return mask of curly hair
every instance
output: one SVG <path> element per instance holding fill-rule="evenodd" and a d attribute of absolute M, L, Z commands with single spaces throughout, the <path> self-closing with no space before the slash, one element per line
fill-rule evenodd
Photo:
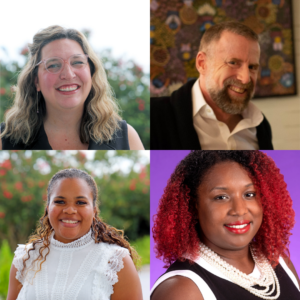
<path fill-rule="evenodd" d="M 191 259 L 199 257 L 199 234 L 200 226 L 196 206 L 198 188 L 209 169 L 220 162 L 233 161 L 241 165 L 247 172 L 260 195 L 263 212 L 263 219 L 262 224 L 257 233 L 251 242 L 252 247 L 258 256 L 265 255 L 274 269 L 279 262 L 279 255 L 290 257 L 288 246 L 290 233 L 295 223 L 295 213 L 292 207 L 292 202 L 282 175 L 272 159 L 260 151 L 209 151 L 197 150 L 190 153 L 179 163 L 168 182 L 163 195 L 160 199 L 158 213 L 154 216 L 153 237 L 156 243 L 155 250 L 157 258 L 162 258 L 167 267 L 178 259 L 184 261 L 187 254 Z"/>
<path fill-rule="evenodd" d="M 36 271 L 35 274 L 41 270 L 42 265 L 46 260 L 47 255 L 50 253 L 50 244 L 49 237 L 54 230 L 51 225 L 49 220 L 47 207 L 50 203 L 50 197 L 55 187 L 60 180 L 68 178 L 79 178 L 85 180 L 85 181 L 91 189 L 93 197 L 93 205 L 96 209 L 96 210 L 91 227 L 91 235 L 95 242 L 96 243 L 104 242 L 110 244 L 115 244 L 127 249 L 136 267 L 137 267 L 140 257 L 134 248 L 130 246 L 129 242 L 125 239 L 123 230 L 119 230 L 103 222 L 99 216 L 98 189 L 95 181 L 89 174 L 84 171 L 77 169 L 64 169 L 54 175 L 49 182 L 47 190 L 47 201 L 44 213 L 39 222 L 36 232 L 31 235 L 27 244 L 31 246 L 31 248 L 27 250 L 27 258 L 23 257 L 23 265 L 22 276 L 26 266 L 25 262 L 30 259 L 30 251 L 35 251 L 37 246 L 39 246 L 39 256 L 32 262 L 31 267 L 27 271 L 27 272 L 34 267 L 34 262 L 39 262 L 39 270 Z M 43 253 L 47 251 L 47 254 Z"/>
<path fill-rule="evenodd" d="M 30 52 L 29 59 L 26 65 L 20 73 L 18 79 L 17 86 L 15 87 L 16 93 L 12 107 L 5 113 L 5 129 L 0 136 L 10 138 L 12 143 L 22 142 L 26 144 L 32 143 L 39 129 L 43 123 L 43 119 L 46 114 L 46 104 L 43 95 L 37 98 L 38 93 L 36 89 L 35 82 L 38 75 L 38 68 L 37 64 L 41 59 L 41 52 L 44 46 L 55 40 L 64 39 L 69 39 L 78 42 L 84 53 L 88 55 L 88 62 L 90 67 L 92 80 L 92 88 L 84 104 L 84 108 L 80 126 L 80 139 L 82 143 L 89 143 L 90 138 L 99 143 L 110 140 L 115 132 L 120 127 L 118 122 L 121 118 L 118 113 L 119 109 L 117 104 L 113 96 L 113 92 L 108 82 L 105 71 L 101 62 L 90 46 L 84 35 L 75 29 L 67 29 L 56 25 L 45 28 L 33 36 L 33 43 L 28 45 Z M 39 105 L 40 114 L 35 113 Z"/>

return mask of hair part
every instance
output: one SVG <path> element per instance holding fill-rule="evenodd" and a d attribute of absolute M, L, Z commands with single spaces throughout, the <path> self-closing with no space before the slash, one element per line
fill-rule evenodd
<path fill-rule="evenodd" d="M 154 216 L 153 237 L 156 243 L 155 248 L 157 258 L 162 258 L 167 267 L 177 259 L 183 261 L 187 256 L 193 259 L 199 256 L 200 236 L 199 231 L 200 227 L 196 205 L 198 198 L 199 186 L 209 170 L 216 164 L 226 162 L 235 162 L 241 165 L 247 172 L 257 190 L 260 194 L 261 203 L 263 210 L 263 219 L 262 224 L 251 243 L 254 250 L 258 257 L 265 255 L 273 268 L 279 263 L 279 256 L 290 256 L 288 247 L 291 231 L 295 223 L 295 213 L 292 207 L 292 202 L 282 175 L 272 159 L 262 152 L 258 151 L 211 151 L 197 150 L 190 153 L 178 164 L 169 181 L 159 202 L 158 213 Z"/>
<path fill-rule="evenodd" d="M 35 85 L 35 81 L 38 75 L 38 66 L 35 65 L 41 60 L 41 54 L 43 47 L 55 40 L 64 39 L 69 39 L 78 42 L 85 54 L 88 54 L 88 62 L 90 67 L 92 80 L 92 88 L 84 104 L 83 116 L 82 116 L 79 133 L 81 142 L 85 144 L 92 138 L 95 142 L 100 143 L 111 140 L 116 130 L 120 128 L 119 123 L 120 119 L 118 106 L 112 90 L 108 82 L 105 70 L 100 60 L 90 46 L 85 36 L 75 29 L 66 29 L 58 25 L 54 25 L 46 28 L 38 32 L 33 38 L 33 43 L 28 45 L 30 52 L 28 61 L 18 77 L 17 85 L 15 88 L 16 93 L 12 107 L 5 113 L 5 129 L 0 136 L 10 138 L 11 142 L 15 144 L 21 142 L 25 144 L 31 144 L 36 136 L 46 114 L 46 102 L 41 92 L 38 99 L 38 93 Z M 36 114 L 38 104 L 40 113 Z"/>
<path fill-rule="evenodd" d="M 225 21 L 227 22 L 222 22 L 215 25 L 206 30 L 202 37 L 200 42 L 199 51 L 201 51 L 206 52 L 207 56 L 211 54 L 211 47 L 213 43 L 214 42 L 218 42 L 220 39 L 223 32 L 226 31 L 242 36 L 250 40 L 257 41 L 258 43 L 258 36 L 252 29 L 245 25 L 239 22 L 235 21 Z"/>
<path fill-rule="evenodd" d="M 35 273 L 35 274 L 41 270 L 42 265 L 46 260 L 46 258 L 50 251 L 50 236 L 54 230 L 51 225 L 49 220 L 47 207 L 50 203 L 51 194 L 59 181 L 66 179 L 75 178 L 84 180 L 91 189 L 93 197 L 93 205 L 96 209 L 92 224 L 91 225 L 91 235 L 95 242 L 96 243 L 104 242 L 110 244 L 115 244 L 128 250 L 133 261 L 136 267 L 139 265 L 140 258 L 137 252 L 124 237 L 124 230 L 119 230 L 105 223 L 99 216 L 98 191 L 97 185 L 94 179 L 86 172 L 82 170 L 72 168 L 70 169 L 65 169 L 58 172 L 53 176 L 49 182 L 47 190 L 47 204 L 45 208 L 43 216 L 40 219 L 36 230 L 29 238 L 27 245 L 31 245 L 31 248 L 26 252 L 28 253 L 27 258 L 23 258 L 23 273 L 26 267 L 25 262 L 30 259 L 30 251 L 35 251 L 38 244 L 39 250 L 39 256 L 31 264 L 31 268 L 27 268 L 27 272 L 34 268 L 34 263 L 39 261 L 39 268 Z"/>

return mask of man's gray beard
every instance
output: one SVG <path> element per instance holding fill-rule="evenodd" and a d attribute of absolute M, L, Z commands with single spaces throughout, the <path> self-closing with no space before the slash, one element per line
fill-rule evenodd
<path fill-rule="evenodd" d="M 224 82 L 224 86 L 221 90 L 217 91 L 218 90 L 211 88 L 207 88 L 211 98 L 222 111 L 229 114 L 241 114 L 247 107 L 249 102 L 253 95 L 254 86 L 252 81 L 245 85 L 238 82 L 230 78 Z M 239 98 L 235 98 L 234 96 L 230 96 L 228 92 L 229 85 L 234 85 L 238 87 L 246 89 L 246 94 L 243 99 Z"/>

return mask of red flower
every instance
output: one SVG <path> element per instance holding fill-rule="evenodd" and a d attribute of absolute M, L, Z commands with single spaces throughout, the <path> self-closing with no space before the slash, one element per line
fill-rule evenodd
<path fill-rule="evenodd" d="M 39 180 L 38 185 L 41 189 L 45 184 L 45 182 L 43 181 L 40 181 Z"/>
<path fill-rule="evenodd" d="M 79 151 L 80 156 L 83 158 L 87 157 L 85 156 L 87 155 L 83 152 Z"/>
<path fill-rule="evenodd" d="M 20 182 L 16 182 L 15 184 L 15 188 L 20 191 L 22 190 L 22 183 Z"/>
<path fill-rule="evenodd" d="M 0 212 L 0 218 L 4 218 L 5 217 L 5 213 L 4 212 Z"/>
<path fill-rule="evenodd" d="M 139 110 L 142 111 L 145 109 L 145 105 L 142 103 L 140 103 L 138 107 Z"/>
<path fill-rule="evenodd" d="M 8 199 L 11 199 L 13 196 L 13 194 L 8 191 L 3 191 L 3 196 Z"/>
<path fill-rule="evenodd" d="M 32 200 L 33 198 L 33 196 L 31 195 L 27 195 L 29 196 L 22 196 L 21 199 L 22 202 L 28 202 Z"/>
<path fill-rule="evenodd" d="M 42 196 L 43 201 L 47 201 L 47 196 L 48 195 L 44 194 Z"/>
<path fill-rule="evenodd" d="M 133 191 L 136 189 L 136 180 L 134 179 L 132 180 L 131 180 L 130 184 L 129 189 Z"/>
<path fill-rule="evenodd" d="M 6 174 L 6 170 L 2 169 L 0 169 L 0 175 L 3 176 Z"/>
<path fill-rule="evenodd" d="M 6 89 L 4 88 L 0 88 L 0 95 L 4 95 L 6 93 Z"/>
<path fill-rule="evenodd" d="M 139 175 L 139 177 L 141 180 L 145 178 L 146 174 L 146 170 L 145 167 L 143 167 Z"/>
<path fill-rule="evenodd" d="M 26 46 L 22 49 L 20 54 L 23 55 L 27 55 L 29 51 L 27 47 Z"/>
<path fill-rule="evenodd" d="M 11 163 L 9 159 L 8 159 L 4 161 L 1 166 L 4 168 L 7 168 L 5 169 L 10 170 L 12 167 Z"/>

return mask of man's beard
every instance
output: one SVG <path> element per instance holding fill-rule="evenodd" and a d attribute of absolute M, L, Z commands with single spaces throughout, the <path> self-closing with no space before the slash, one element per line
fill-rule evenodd
<path fill-rule="evenodd" d="M 240 114 L 244 111 L 253 95 L 254 89 L 254 85 L 252 81 L 247 84 L 242 84 L 240 81 L 229 78 L 224 81 L 224 86 L 220 91 L 214 88 L 207 85 L 208 94 L 209 93 L 211 98 L 216 104 L 216 105 L 226 113 L 231 114 Z M 235 97 L 234 95 L 230 95 L 228 91 L 230 85 L 232 85 L 246 90 L 244 95 Z"/>

